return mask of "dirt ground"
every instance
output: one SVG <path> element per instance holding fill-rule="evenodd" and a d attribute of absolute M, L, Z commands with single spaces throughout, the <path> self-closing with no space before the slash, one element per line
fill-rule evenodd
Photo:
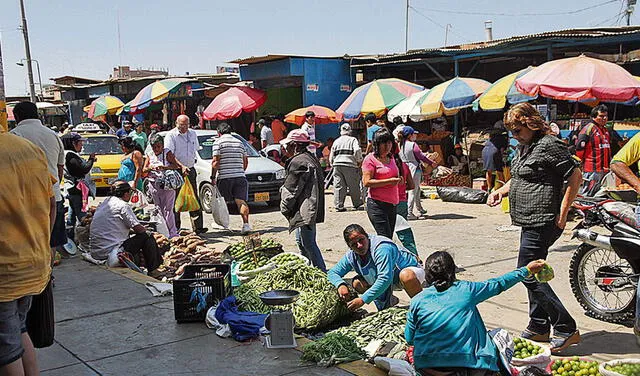
<path fill-rule="evenodd" d="M 428 211 L 426 218 L 410 222 L 422 260 L 436 250 L 446 250 L 454 256 L 456 263 L 463 271 L 458 274 L 458 278 L 476 281 L 492 278 L 513 270 L 516 265 L 520 231 L 498 231 L 510 227 L 510 217 L 499 208 L 492 208 L 482 205 L 446 203 L 439 200 L 423 199 L 424 206 Z M 569 284 L 568 269 L 572 254 L 579 243 L 571 238 L 571 229 L 576 223 L 570 222 L 564 234 L 551 248 L 548 260 L 555 270 L 556 277 L 551 283 L 555 291 L 577 322 L 583 339 L 582 343 L 567 350 L 566 355 L 588 356 L 597 360 L 606 360 L 614 358 L 636 357 L 640 350 L 636 344 L 632 329 L 619 325 L 599 321 L 586 316 L 571 292 Z M 340 214 L 333 209 L 333 197 L 331 192 L 326 193 L 326 221 L 318 226 L 318 242 L 328 266 L 332 265 L 347 251 L 341 232 L 349 223 L 360 223 L 367 231 L 374 231 L 365 212 L 351 209 Z M 515 334 L 524 329 L 528 321 L 528 304 L 526 290 L 523 285 L 519 284 L 507 292 L 480 305 L 479 309 L 488 328 L 502 327 Z M 255 231 L 274 237 L 283 244 L 286 250 L 297 250 L 293 234 L 289 234 L 286 221 L 276 208 L 252 207 L 251 223 Z M 210 232 L 207 237 L 224 242 L 237 241 L 239 236 L 233 236 L 210 225 Z M 240 217 L 236 215 L 231 217 L 231 228 L 239 229 L 241 224 Z M 408 304 L 408 296 L 402 292 L 397 294 L 402 304 Z M 207 216 L 205 223 L 212 223 L 211 217 Z M 376 310 L 370 304 L 368 310 Z M 347 199 L 346 208 L 351 202 Z"/>

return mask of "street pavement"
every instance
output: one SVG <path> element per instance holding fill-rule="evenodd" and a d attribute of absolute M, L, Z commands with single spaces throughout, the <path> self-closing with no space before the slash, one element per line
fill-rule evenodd
<path fill-rule="evenodd" d="M 226 375 L 285 375 L 292 374 L 315 375 L 340 375 L 351 374 L 338 368 L 324 369 L 301 364 L 298 350 L 266 350 L 260 342 L 242 343 L 220 338 L 203 324 L 178 324 L 173 320 L 172 297 L 154 298 L 132 273 L 117 269 L 108 270 L 75 258 L 66 260 L 53 270 L 56 277 L 55 297 L 56 343 L 50 348 L 38 350 L 39 365 L 44 375 L 138 375 L 157 374 Z M 427 218 L 411 222 L 422 259 L 435 250 L 445 250 L 452 253 L 461 271 L 457 278 L 477 281 L 494 277 L 515 269 L 520 232 L 509 230 L 509 216 L 499 209 L 480 205 L 445 203 L 438 200 L 422 200 L 428 211 Z M 617 358 L 637 357 L 640 352 L 631 329 L 617 324 L 606 323 L 587 317 L 571 293 L 568 278 L 569 260 L 578 243 L 570 238 L 569 222 L 567 230 L 552 248 L 548 260 L 555 270 L 556 278 L 550 283 L 578 323 L 583 339 L 582 344 L 570 348 L 565 355 L 578 355 L 601 361 Z M 516 335 L 527 325 L 527 290 L 520 284 L 510 290 L 478 306 L 488 328 L 502 327 Z M 332 208 L 333 197 L 329 192 L 326 196 L 327 210 L 325 224 L 318 224 L 318 243 L 328 264 L 333 265 L 344 253 L 346 248 L 341 232 L 349 223 L 361 223 L 368 231 L 372 229 L 365 212 L 352 210 L 338 214 Z M 293 235 L 288 232 L 287 223 L 276 208 L 252 206 L 251 222 L 254 230 L 277 239 L 290 251 L 296 250 Z M 211 225 L 205 237 L 222 247 L 242 237 Z M 241 223 L 239 216 L 232 214 L 231 227 L 239 230 Z M 400 304 L 408 304 L 408 297 L 400 292 Z M 183 224 L 189 224 L 187 216 L 183 214 Z M 204 223 L 213 222 L 208 214 Z"/>

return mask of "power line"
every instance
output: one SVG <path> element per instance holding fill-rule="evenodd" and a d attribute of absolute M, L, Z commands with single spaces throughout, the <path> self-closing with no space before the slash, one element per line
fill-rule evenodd
<path fill-rule="evenodd" d="M 532 16 L 546 16 L 569 15 L 582 12 L 592 9 L 594 9 L 620 0 L 609 0 L 604 2 L 600 3 L 587 7 L 575 10 L 569 11 L 558 12 L 542 13 L 509 13 L 487 12 L 458 11 L 445 9 L 423 8 L 417 8 L 423 10 L 433 12 L 455 14 L 471 15 L 494 16 L 507 16 L 511 17 Z M 416 8 L 414 7 L 412 7 L 415 12 Z"/>
<path fill-rule="evenodd" d="M 417 14 L 423 17 L 444 30 L 447 31 L 447 27 L 439 23 L 430 17 L 421 12 L 417 9 L 412 6 L 409 6 L 410 10 L 411 9 Z M 448 27 L 449 31 L 450 32 L 457 35 L 458 36 L 464 40 L 468 42 L 471 42 L 471 40 L 453 30 L 452 31 L 452 27 Z"/>

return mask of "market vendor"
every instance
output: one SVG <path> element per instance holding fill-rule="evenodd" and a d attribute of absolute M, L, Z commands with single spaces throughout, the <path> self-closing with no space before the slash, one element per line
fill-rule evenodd
<path fill-rule="evenodd" d="M 366 304 L 374 302 L 378 310 L 390 308 L 394 286 L 402 287 L 411 298 L 421 292 L 425 276 L 424 270 L 420 266 L 417 256 L 401 246 L 396 245 L 391 239 L 377 235 L 368 235 L 359 224 L 351 224 L 344 229 L 343 236 L 350 249 L 328 273 L 329 281 L 338 288 L 338 293 L 342 299 L 347 300 L 350 296 L 348 283 L 342 278 L 351 271 L 355 271 L 358 275 L 352 279 L 352 286 L 361 296 L 351 300 L 346 304 L 350 310 L 355 310 Z"/>
<path fill-rule="evenodd" d="M 148 234 L 146 228 L 140 224 L 131 207 L 128 203 L 132 195 L 132 189 L 128 182 L 119 180 L 112 184 L 110 190 L 110 196 L 98 206 L 92 220 L 90 231 L 91 255 L 95 260 L 105 260 L 110 267 L 119 266 L 119 253 L 123 251 L 133 255 L 135 260 L 139 259 L 140 253 L 144 257 L 145 265 L 150 276 L 155 277 L 158 267 L 162 262 L 162 256 L 158 248 L 154 237 Z M 134 232 L 133 236 L 129 237 L 130 231 Z"/>

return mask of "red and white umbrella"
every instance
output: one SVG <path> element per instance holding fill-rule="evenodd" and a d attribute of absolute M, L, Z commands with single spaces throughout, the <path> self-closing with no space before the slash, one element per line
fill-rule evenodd
<path fill-rule="evenodd" d="M 204 111 L 202 115 L 205 120 L 224 120 L 238 117 L 244 112 L 250 112 L 254 111 L 266 102 L 267 98 L 266 92 L 248 87 L 232 87 L 216 97 Z"/>

